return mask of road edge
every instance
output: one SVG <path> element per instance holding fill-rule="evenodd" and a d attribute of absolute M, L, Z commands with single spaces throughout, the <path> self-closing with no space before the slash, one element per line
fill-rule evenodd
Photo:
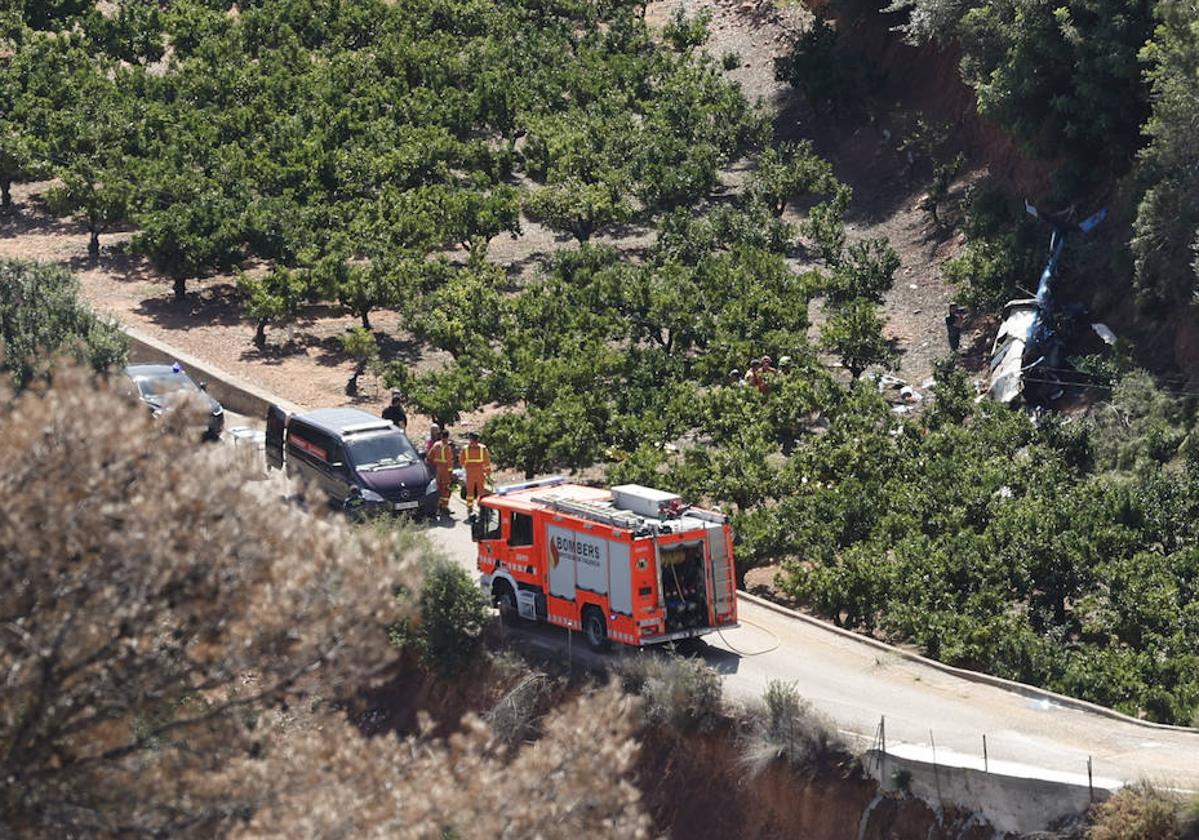
<path fill-rule="evenodd" d="M 1100 715 L 1118 721 L 1151 729 L 1187 733 L 1199 736 L 1199 728 L 1161 723 L 1140 719 L 1101 705 L 1060 694 L 1049 690 L 981 672 L 955 667 L 838 626 L 832 623 L 738 589 L 738 597 L 756 605 L 858 643 L 867 645 L 911 662 L 969 681 L 988 685 L 1034 699 L 1045 700 L 1061 706 Z"/>

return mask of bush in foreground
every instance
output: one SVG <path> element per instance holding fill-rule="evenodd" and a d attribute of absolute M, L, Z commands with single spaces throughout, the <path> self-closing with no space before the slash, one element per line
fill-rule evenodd
<path fill-rule="evenodd" d="M 483 644 L 482 630 L 487 619 L 489 605 L 486 597 L 477 584 L 464 570 L 447 560 L 439 558 L 429 562 L 424 572 L 418 621 L 401 623 L 391 630 L 392 644 L 409 647 L 419 652 L 425 665 L 443 676 L 452 676 L 462 672 L 481 655 Z"/>
<path fill-rule="evenodd" d="M 247 479 L 224 447 L 194 447 L 174 431 L 186 417 L 158 424 L 80 369 L 59 369 L 50 388 L 35 386 L 18 398 L 0 391 L 0 670 L 5 676 L 0 713 L 0 836 L 30 838 L 117 836 L 326 838 L 349 837 L 645 836 L 649 826 L 629 777 L 639 749 L 632 737 L 635 701 L 609 688 L 546 718 L 541 739 L 511 755 L 477 718 L 446 742 L 431 738 L 427 729 L 402 741 L 368 740 L 346 720 L 341 704 L 382 676 L 394 679 L 400 662 L 386 641 L 388 625 L 416 619 L 416 604 L 460 603 L 458 580 L 433 566 L 430 595 L 420 595 L 421 549 L 409 531 L 385 533 L 315 519 L 283 504 L 271 488 Z"/>
<path fill-rule="evenodd" d="M 780 759 L 800 771 L 814 771 L 843 764 L 849 755 L 848 747 L 830 722 L 818 713 L 799 694 L 795 684 L 771 679 L 767 685 L 760 704 L 751 705 L 746 712 L 747 730 L 742 746 L 742 761 L 752 775 L 759 775 L 773 762 Z"/>
<path fill-rule="evenodd" d="M 615 668 L 626 691 L 639 695 L 643 699 L 642 714 L 645 723 L 653 725 L 669 725 L 681 733 L 712 731 L 724 715 L 720 680 L 718 674 L 700 660 L 668 654 L 647 653 L 633 658 L 619 660 Z"/>
<path fill-rule="evenodd" d="M 1157 789 L 1146 781 L 1122 788 L 1095 808 L 1088 840 L 1194 840 L 1199 837 L 1199 813 L 1185 814 L 1178 797 Z"/>

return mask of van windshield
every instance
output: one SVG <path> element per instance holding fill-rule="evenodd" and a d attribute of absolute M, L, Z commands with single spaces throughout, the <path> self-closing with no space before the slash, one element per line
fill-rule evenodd
<path fill-rule="evenodd" d="M 415 462 L 417 458 L 417 453 L 405 435 L 401 433 L 390 433 L 346 440 L 347 459 L 357 470 L 371 470 L 403 467 Z"/>

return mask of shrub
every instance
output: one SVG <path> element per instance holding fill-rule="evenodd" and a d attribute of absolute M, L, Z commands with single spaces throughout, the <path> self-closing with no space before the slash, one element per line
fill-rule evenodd
<path fill-rule="evenodd" d="M 702 45 L 708 40 L 709 35 L 708 26 L 712 18 L 711 11 L 703 10 L 695 15 L 689 17 L 681 5 L 663 29 L 663 37 L 676 51 L 683 52 Z"/>
<path fill-rule="evenodd" d="M 798 38 L 790 55 L 775 58 L 775 79 L 786 82 L 803 93 L 817 113 L 826 110 L 836 111 L 850 99 L 857 85 L 853 67 L 844 57 L 838 54 L 838 33 L 818 12 L 809 29 Z"/>
<path fill-rule="evenodd" d="M 66 268 L 19 261 L 0 261 L 0 370 L 8 369 L 18 390 L 27 385 L 32 378 L 44 371 L 51 358 L 59 352 L 66 352 L 99 372 L 124 363 L 127 353 L 127 340 L 116 324 L 97 316 L 78 298 L 79 284 Z"/>
<path fill-rule="evenodd" d="M 794 683 L 770 680 L 759 704 L 748 708 L 748 724 L 742 747 L 741 760 L 752 775 L 758 775 L 775 760 L 782 759 L 796 769 L 809 770 L 842 764 L 850 757 L 847 747 L 831 723 L 813 709 L 809 703 L 801 698 Z"/>
<path fill-rule="evenodd" d="M 956 300 L 976 310 L 997 310 L 1012 298 L 1019 296 L 1021 286 L 1034 288 L 1039 276 L 1043 251 L 1042 246 L 1048 236 L 1038 239 L 1038 226 L 1028 217 L 1016 210 L 1010 198 L 995 188 L 986 185 L 972 189 L 965 200 L 967 208 L 963 227 L 968 243 L 961 254 L 945 262 L 942 269 L 944 276 L 958 288 Z"/>
<path fill-rule="evenodd" d="M 353 691 L 396 661 L 384 643 L 386 625 L 413 608 L 412 599 L 395 600 L 393 581 L 419 582 L 419 563 L 402 545 L 307 516 L 254 487 L 224 447 L 198 447 L 172 432 L 173 415 L 158 423 L 76 367 L 58 369 L 47 395 L 30 388 L 12 403 L 0 387 L 0 607 L 9 632 L 0 637 L 0 669 L 7 676 L 0 711 L 0 836 L 37 838 L 126 834 L 215 838 L 263 802 L 225 772 L 260 753 L 264 718 L 285 703 L 310 709 L 313 696 Z"/>
<path fill-rule="evenodd" d="M 438 558 L 429 562 L 425 571 L 424 582 L 419 601 L 420 615 L 419 620 L 404 622 L 392 628 L 391 641 L 397 647 L 410 647 L 419 653 L 425 665 L 443 676 L 452 676 L 460 673 L 479 658 L 483 643 L 482 630 L 488 616 L 489 603 L 483 592 L 464 570 L 446 559 Z"/>
<path fill-rule="evenodd" d="M 524 743 L 534 740 L 539 733 L 539 717 L 544 712 L 551 694 L 552 683 L 546 674 L 526 668 L 523 678 L 504 695 L 484 717 L 485 722 L 489 725 L 496 740 L 512 749 Z"/>
<path fill-rule="evenodd" d="M 742 58 L 736 51 L 726 51 L 723 55 L 721 61 L 723 68 L 727 71 L 731 71 L 741 66 Z"/>
<path fill-rule="evenodd" d="M 646 654 L 618 662 L 616 670 L 625 690 L 643 698 L 642 717 L 646 724 L 654 725 L 668 724 L 680 733 L 711 731 L 722 717 L 723 705 L 720 680 L 716 672 L 699 660 L 668 654 Z"/>
<path fill-rule="evenodd" d="M 1179 801 L 1144 782 L 1121 788 L 1106 801 L 1095 808 L 1089 840 L 1180 840 L 1182 832 Z"/>

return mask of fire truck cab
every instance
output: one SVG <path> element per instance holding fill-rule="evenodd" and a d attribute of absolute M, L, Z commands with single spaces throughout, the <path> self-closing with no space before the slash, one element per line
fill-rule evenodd
<path fill-rule="evenodd" d="M 482 586 L 507 620 L 544 621 L 584 633 L 590 646 L 601 651 L 613 641 L 638 647 L 694 637 L 738 624 L 731 530 L 725 515 L 689 507 L 676 495 L 632 484 L 607 489 L 569 484 L 561 477 L 555 477 L 499 487 L 494 494 L 483 498 L 472 530 Z"/>

